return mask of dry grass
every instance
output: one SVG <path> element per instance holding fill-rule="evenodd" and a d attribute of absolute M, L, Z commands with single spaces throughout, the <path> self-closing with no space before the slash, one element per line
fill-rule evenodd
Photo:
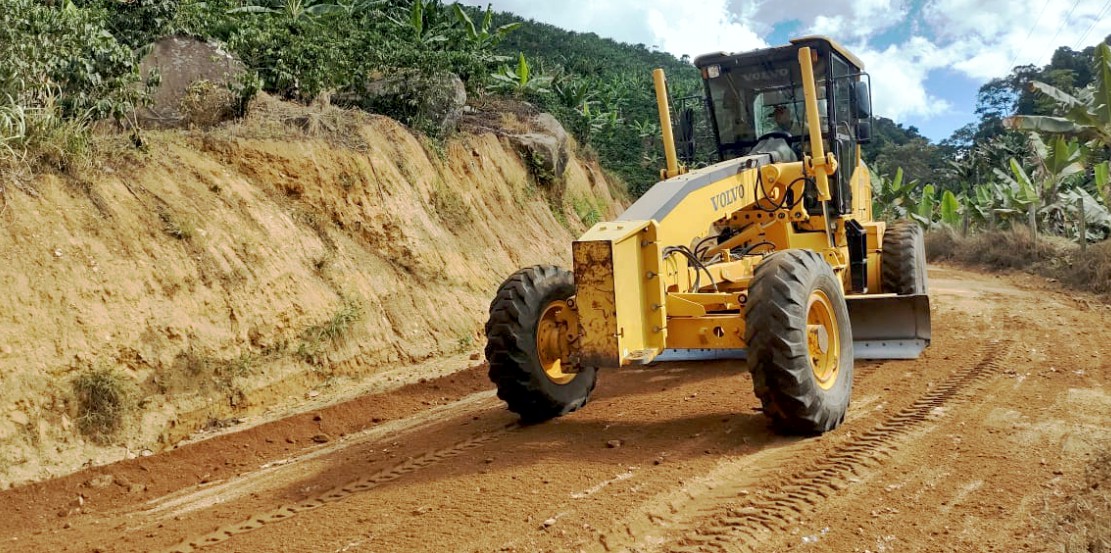
<path fill-rule="evenodd" d="M 1105 450 L 1095 458 L 1089 466 L 1084 481 L 1079 483 L 1069 494 L 1067 503 L 1059 510 L 1044 513 L 1041 522 L 1043 527 L 1052 537 L 1050 541 L 1057 546 L 1056 550 L 1066 553 L 1111 553 L 1111 450 Z"/>
<path fill-rule="evenodd" d="M 319 365 L 323 363 L 326 346 L 340 344 L 351 332 L 355 324 L 363 318 L 364 312 L 362 305 L 359 301 L 346 298 L 333 314 L 331 318 L 321 324 L 312 326 L 304 330 L 301 336 L 302 341 L 295 352 L 301 359 L 310 364 Z"/>
<path fill-rule="evenodd" d="M 81 433 L 96 443 L 105 444 L 110 443 L 123 427 L 128 413 L 134 408 L 136 391 L 135 383 L 114 368 L 99 367 L 88 370 L 76 377 L 72 384 L 78 407 L 77 425 Z"/>
<path fill-rule="evenodd" d="M 929 261 L 949 261 L 996 271 L 1021 270 L 1056 279 L 1073 288 L 1111 297 L 1111 240 L 1089 245 L 1083 254 L 1078 244 L 1056 237 L 1039 237 L 1036 242 L 1030 233 L 1024 227 L 1010 230 L 981 232 L 962 237 L 949 230 L 933 230 L 926 234 L 926 248 Z"/>
<path fill-rule="evenodd" d="M 474 215 L 471 208 L 459 192 L 446 184 L 438 178 L 431 189 L 431 204 L 437 215 L 447 224 L 456 227 L 463 227 L 472 222 Z"/>
<path fill-rule="evenodd" d="M 233 123 L 205 131 L 206 135 L 223 134 L 241 138 L 288 140 L 296 136 L 324 140 L 331 144 L 358 151 L 366 151 L 368 147 L 360 131 L 361 127 L 378 117 L 356 109 L 344 109 L 331 104 L 329 97 L 322 95 L 309 106 L 283 101 L 264 93 L 260 93 L 251 100 L 245 117 Z"/>

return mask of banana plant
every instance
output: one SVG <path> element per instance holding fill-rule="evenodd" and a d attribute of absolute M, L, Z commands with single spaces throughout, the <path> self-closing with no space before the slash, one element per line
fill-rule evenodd
<path fill-rule="evenodd" d="M 520 52 L 517 65 L 514 70 L 507 66 L 503 66 L 502 70 L 490 75 L 494 82 L 491 88 L 504 92 L 508 92 L 520 97 L 535 93 L 550 93 L 549 85 L 553 82 L 551 77 L 533 74 L 530 66 L 524 54 Z"/>
<path fill-rule="evenodd" d="M 587 103 L 593 103 L 596 94 L 595 89 L 588 81 L 577 78 L 566 77 L 562 77 L 553 81 L 552 90 L 563 106 L 569 108 L 575 109 Z"/>
<path fill-rule="evenodd" d="M 660 136 L 660 128 L 658 123 L 651 121 L 644 121 L 634 120 L 631 125 L 637 134 L 638 137 L 642 139 L 653 139 Z"/>
<path fill-rule="evenodd" d="M 1042 225 L 1049 231 L 1059 235 L 1074 237 L 1079 237 L 1079 227 L 1077 223 L 1080 218 L 1084 217 L 1086 233 L 1083 239 L 1089 241 L 1097 241 L 1106 239 L 1111 231 L 1111 212 L 1101 204 L 1099 200 L 1082 188 L 1078 187 L 1063 192 L 1054 203 L 1047 206 L 1041 213 Z"/>
<path fill-rule="evenodd" d="M 1067 141 L 1060 135 L 1054 137 L 1048 146 L 1037 133 L 1030 133 L 1030 144 L 1034 153 L 1033 158 L 1035 165 L 1035 175 L 1041 186 L 1041 195 L 1043 203 L 1047 204 L 1056 200 L 1063 184 L 1071 177 L 1084 172 L 1084 155 L 1078 140 L 1074 139 Z"/>
<path fill-rule="evenodd" d="M 1111 166 L 1111 162 L 1105 162 L 1095 165 L 1094 170 L 1094 178 L 1097 191 L 1102 197 L 1106 208 L 1111 209 Z"/>
<path fill-rule="evenodd" d="M 922 188 L 922 193 L 915 210 L 909 214 L 911 219 L 915 220 L 921 225 L 928 228 L 932 226 L 934 209 L 937 203 L 936 192 L 936 187 L 931 184 L 927 184 Z"/>
<path fill-rule="evenodd" d="M 279 14 L 283 15 L 292 21 L 311 20 L 328 15 L 346 12 L 344 5 L 308 0 L 274 0 L 257 4 L 248 5 L 228 10 L 228 14 Z"/>
<path fill-rule="evenodd" d="M 1004 119 L 1004 126 L 1017 130 L 1026 130 L 1073 135 L 1085 140 L 1094 140 L 1105 146 L 1111 146 L 1111 48 L 1104 42 L 1096 48 L 1092 84 L 1072 95 L 1043 82 L 1035 81 L 1031 83 L 1031 89 L 1057 102 L 1061 116 L 1037 116 L 1017 115 Z"/>
<path fill-rule="evenodd" d="M 1004 185 L 997 189 L 1000 196 L 999 205 L 992 210 L 994 216 L 997 223 L 1008 223 L 1026 216 L 1031 205 L 1035 205 L 1039 198 L 1036 186 L 1027 172 L 1015 158 L 1010 158 L 1008 162 L 1009 173 L 998 168 L 994 170 L 995 176 Z"/>
<path fill-rule="evenodd" d="M 918 182 L 913 180 L 904 184 L 903 178 L 904 174 L 902 168 L 897 168 L 894 178 L 890 179 L 877 172 L 872 171 L 873 193 L 873 212 L 876 218 L 883 219 L 895 219 L 907 217 L 912 207 L 916 209 L 919 201 L 915 198 Z"/>
<path fill-rule="evenodd" d="M 409 32 L 414 40 L 418 43 L 429 45 L 446 42 L 447 38 L 444 34 L 436 32 L 438 28 L 436 21 L 443 7 L 438 0 L 413 0 L 406 13 L 404 9 L 387 18 L 393 23 Z"/>
<path fill-rule="evenodd" d="M 506 35 L 521 26 L 522 22 L 515 22 L 493 28 L 493 18 L 492 5 L 488 5 L 480 25 L 476 25 L 461 4 L 455 3 L 454 8 L 455 15 L 466 31 L 470 44 L 475 50 L 482 51 L 490 50 L 504 39 Z"/>
<path fill-rule="evenodd" d="M 951 190 L 945 190 L 942 195 L 940 207 L 940 214 L 941 222 L 952 228 L 956 228 L 960 223 L 962 214 L 961 203 Z"/>

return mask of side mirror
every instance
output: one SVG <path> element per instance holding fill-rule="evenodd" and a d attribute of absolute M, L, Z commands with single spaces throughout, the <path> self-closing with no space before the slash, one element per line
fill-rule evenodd
<path fill-rule="evenodd" d="M 853 108 L 853 117 L 859 119 L 865 119 L 870 118 L 872 114 L 871 110 L 870 95 L 869 88 L 867 82 L 861 81 L 853 84 L 854 97 Z"/>
<path fill-rule="evenodd" d="M 871 134 L 872 126 L 870 120 L 866 120 L 857 122 L 857 143 L 862 144 L 871 143 Z"/>

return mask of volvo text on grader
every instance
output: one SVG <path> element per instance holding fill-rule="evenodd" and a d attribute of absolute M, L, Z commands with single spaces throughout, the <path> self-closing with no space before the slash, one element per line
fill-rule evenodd
<path fill-rule="evenodd" d="M 662 179 L 615 220 L 597 224 L 572 244 L 574 271 L 547 265 L 525 268 L 505 280 L 491 304 L 487 326 L 489 375 L 509 408 L 531 423 L 566 414 L 586 404 L 600 370 L 669 357 L 745 357 L 762 408 L 780 431 L 812 434 L 831 430 L 842 422 L 850 400 L 854 358 L 915 358 L 931 340 L 923 239 L 919 226 L 906 220 L 890 224 L 872 219 L 870 175 L 861 161 L 859 144 L 866 141 L 871 130 L 870 96 L 861 60 L 825 37 L 805 37 L 784 46 L 738 54 L 710 54 L 695 59 L 705 84 L 706 102 L 721 162 L 692 172 L 678 166 L 663 72 L 654 72 L 667 164 Z"/>

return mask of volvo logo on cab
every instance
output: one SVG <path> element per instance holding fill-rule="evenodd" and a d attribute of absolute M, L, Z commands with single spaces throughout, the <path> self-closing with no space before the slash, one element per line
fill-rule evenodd
<path fill-rule="evenodd" d="M 744 185 L 742 184 L 731 188 L 716 195 L 711 198 L 712 205 L 715 212 L 725 207 L 736 202 L 744 197 Z"/>

